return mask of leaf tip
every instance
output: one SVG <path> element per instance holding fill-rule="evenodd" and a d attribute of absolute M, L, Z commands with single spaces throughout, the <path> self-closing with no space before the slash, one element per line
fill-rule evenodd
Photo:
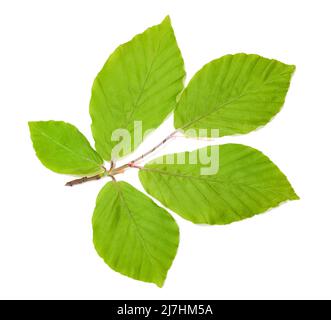
<path fill-rule="evenodd" d="M 291 73 L 294 73 L 296 70 L 296 65 L 289 65 L 289 66 Z"/>
<path fill-rule="evenodd" d="M 171 19 L 169 15 L 168 15 L 163 19 L 162 24 L 170 24 L 171 26 Z"/>
<path fill-rule="evenodd" d="M 165 277 L 164 279 L 158 280 L 153 283 L 159 288 L 162 288 L 163 287 L 165 282 Z"/>

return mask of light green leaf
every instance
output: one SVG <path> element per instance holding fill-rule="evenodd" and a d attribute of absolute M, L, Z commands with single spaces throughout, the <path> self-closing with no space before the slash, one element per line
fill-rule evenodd
<path fill-rule="evenodd" d="M 285 97 L 289 87 L 291 76 L 295 69 L 294 65 L 287 65 L 278 61 L 267 59 L 257 55 L 240 54 L 226 55 L 205 65 L 192 79 L 183 93 L 175 111 L 175 127 L 179 129 L 219 129 L 219 133 L 213 136 L 221 136 L 247 133 L 269 122 L 280 110 L 285 101 Z M 201 132 L 200 136 L 212 136 L 211 131 Z M 195 134 L 188 131 L 187 135 Z"/>
<path fill-rule="evenodd" d="M 116 271 L 135 279 L 156 284 L 161 287 L 165 280 L 168 271 L 176 254 L 179 240 L 179 230 L 175 220 L 171 217 L 167 211 L 158 206 L 148 197 L 125 182 L 109 182 L 104 187 L 99 194 L 97 199 L 96 206 L 93 217 L 93 237 L 95 247 L 98 253 L 110 267 Z"/>
<path fill-rule="evenodd" d="M 95 80 L 93 85 L 90 106 L 90 113 L 92 120 L 92 128 L 96 149 L 105 160 L 110 160 L 112 156 L 112 150 L 119 141 L 113 141 L 112 135 L 116 129 L 125 129 L 129 131 L 131 139 L 131 143 L 124 140 L 124 145 L 129 149 L 122 152 L 119 156 L 123 156 L 133 151 L 141 141 L 134 141 L 134 121 L 142 121 L 142 131 L 144 135 L 147 130 L 157 128 L 174 108 L 177 96 L 183 90 L 183 79 L 185 75 L 183 60 L 175 38 L 169 16 L 162 23 L 148 29 L 143 33 L 136 36 L 130 41 L 118 47 L 109 58 Z"/>
<path fill-rule="evenodd" d="M 102 158 L 95 152 L 83 134 L 73 125 L 60 121 L 41 121 L 39 122 L 29 122 L 30 133 L 34 148 L 37 156 L 44 166 L 53 171 L 58 173 L 67 174 L 78 175 L 95 174 L 103 172 L 102 166 L 103 162 Z"/>
<path fill-rule="evenodd" d="M 299 199 L 285 176 L 270 160 L 258 150 L 240 144 L 226 144 L 218 146 L 211 146 L 195 151 L 176 154 L 172 157 L 166 156 L 159 158 L 153 163 L 147 164 L 139 173 L 140 179 L 146 191 L 166 206 L 183 217 L 195 223 L 220 224 L 226 224 L 256 215 L 276 206 L 285 201 Z M 212 175 L 201 175 L 201 169 L 209 167 L 211 163 L 218 168 L 218 172 Z M 198 164 L 191 164 L 196 158 L 198 154 Z M 175 164 L 165 164 L 172 158 Z M 212 162 L 205 161 L 209 156 Z"/>

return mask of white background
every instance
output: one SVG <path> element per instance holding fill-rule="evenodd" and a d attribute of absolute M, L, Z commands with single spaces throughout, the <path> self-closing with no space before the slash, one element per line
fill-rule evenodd
<path fill-rule="evenodd" d="M 331 298 L 331 248 L 330 125 L 331 117 L 330 92 L 331 88 L 330 1 L 268 1 L 262 0 L 224 1 L 126 0 L 106 1 L 34 1 L 0 1 L 0 110 L 1 115 L 0 238 L 0 298 L 185 299 L 212 299 Z M 63 187 L 69 177 L 58 175 L 44 168 L 36 158 L 30 142 L 27 120 L 64 120 L 75 124 L 92 142 L 88 109 L 92 81 L 110 53 L 119 45 L 150 26 L 159 23 L 168 13 L 171 18 L 186 65 L 187 81 L 205 63 L 224 54 L 242 52 L 259 54 L 297 66 L 284 108 L 273 121 L 261 129 L 246 135 L 220 139 L 221 143 L 230 142 L 243 143 L 259 149 L 269 156 L 286 174 L 302 200 L 287 203 L 265 214 L 232 225 L 207 227 L 197 226 L 174 215 L 181 228 L 181 239 L 179 251 L 163 288 L 130 279 L 110 270 L 97 255 L 92 244 L 91 218 L 96 196 L 105 180 L 70 188 Z M 173 130 L 171 117 L 138 151 L 137 155 L 150 147 Z M 163 148 L 162 153 L 193 148 L 206 143 L 180 138 Z M 136 172 L 133 168 L 121 177 L 141 189 Z"/>

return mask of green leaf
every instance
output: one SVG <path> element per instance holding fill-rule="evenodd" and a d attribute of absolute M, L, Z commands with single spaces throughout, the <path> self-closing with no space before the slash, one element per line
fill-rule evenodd
<path fill-rule="evenodd" d="M 146 191 L 166 206 L 183 217 L 195 223 L 220 224 L 225 224 L 244 219 L 263 212 L 270 208 L 275 207 L 287 200 L 299 199 L 284 174 L 264 155 L 258 150 L 240 144 L 226 144 L 218 146 L 211 146 L 191 152 L 187 152 L 176 154 L 172 157 L 168 155 L 157 159 L 154 163 L 150 163 L 140 170 L 139 177 Z M 212 163 L 217 166 L 215 174 L 207 175 L 200 169 L 205 168 Z M 175 164 L 165 164 L 172 158 Z M 198 155 L 198 164 L 189 164 L 195 161 Z M 210 164 L 205 158 L 210 157 Z"/>
<path fill-rule="evenodd" d="M 110 160 L 112 156 L 112 150 L 118 142 L 113 140 L 117 138 L 112 136 L 116 129 L 127 129 L 130 134 L 131 141 L 124 140 L 125 149 L 117 157 L 123 156 L 133 151 L 141 141 L 133 140 L 134 121 L 142 121 L 142 131 L 143 135 L 148 130 L 158 127 L 173 109 L 176 103 L 176 98 L 183 88 L 183 81 L 185 74 L 183 60 L 175 38 L 169 16 L 162 23 L 148 29 L 143 33 L 136 36 L 130 41 L 118 47 L 109 58 L 95 80 L 93 85 L 90 106 L 90 113 L 92 120 L 92 128 L 96 149 L 105 160 Z"/>
<path fill-rule="evenodd" d="M 34 148 L 37 156 L 44 166 L 53 171 L 58 173 L 67 174 L 78 175 L 95 174 L 103 172 L 102 166 L 103 162 L 102 158 L 95 152 L 83 134 L 73 125 L 60 121 L 41 121 L 39 122 L 29 122 L 30 133 Z"/>
<path fill-rule="evenodd" d="M 168 271 L 176 254 L 179 240 L 179 230 L 175 221 L 168 212 L 158 206 L 148 197 L 125 182 L 108 182 L 100 192 L 96 202 L 96 206 L 93 217 L 93 237 L 95 247 L 98 253 L 111 268 L 118 272 L 135 279 L 147 282 L 151 282 L 161 287 L 165 280 Z"/>
<path fill-rule="evenodd" d="M 295 69 L 294 65 L 287 65 L 278 61 L 267 59 L 257 55 L 240 54 L 226 55 L 205 65 L 192 79 L 183 93 L 175 111 L 175 127 L 183 129 L 218 129 L 219 133 L 213 136 L 222 136 L 247 133 L 269 122 L 280 110 L 285 101 L 285 97 L 289 87 L 291 76 Z M 213 135 L 210 130 L 206 132 L 201 132 L 200 136 L 209 136 Z M 187 135 L 195 134 L 188 131 Z"/>

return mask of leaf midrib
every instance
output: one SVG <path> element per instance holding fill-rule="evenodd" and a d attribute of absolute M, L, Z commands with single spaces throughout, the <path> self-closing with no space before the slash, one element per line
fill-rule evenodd
<path fill-rule="evenodd" d="M 193 124 L 198 122 L 214 113 L 218 112 L 219 111 L 223 108 L 234 102 L 236 102 L 246 95 L 257 93 L 261 90 L 262 87 L 273 81 L 275 81 L 275 79 L 273 79 L 262 83 L 259 87 L 254 90 L 250 91 L 247 91 L 243 93 L 231 100 L 219 105 L 211 110 L 205 114 L 189 122 L 189 123 L 182 126 L 181 129 L 184 130 L 191 126 Z"/>
<path fill-rule="evenodd" d="M 152 262 L 155 261 L 157 267 L 160 267 L 160 264 L 158 260 L 151 254 L 147 248 L 145 241 L 146 243 L 146 241 L 140 231 L 137 223 L 132 212 L 129 207 L 126 201 L 122 190 L 120 186 L 117 182 L 114 182 L 115 185 L 118 190 L 118 192 L 122 201 L 123 202 L 129 217 L 135 227 L 136 231 L 144 249 L 147 254 L 150 258 L 150 261 L 152 265 L 156 265 Z"/>
<path fill-rule="evenodd" d="M 209 182 L 213 182 L 221 184 L 237 185 L 242 186 L 247 186 L 257 190 L 268 187 L 264 185 L 260 187 L 260 188 L 255 185 L 253 185 L 242 183 L 237 182 L 225 181 L 218 180 L 207 178 L 202 178 L 202 176 L 189 175 L 174 173 L 172 173 L 153 168 L 142 167 L 140 170 L 147 171 L 155 172 L 161 175 L 166 175 L 176 177 L 180 177 L 184 178 L 193 179 Z M 278 193 L 280 194 L 282 193 L 277 191 L 279 190 L 272 188 L 270 188 L 271 186 L 268 189 Z"/>
<path fill-rule="evenodd" d="M 56 140 L 47 134 L 43 131 L 39 129 L 36 128 L 36 131 L 39 131 L 40 134 L 47 138 L 54 143 L 70 153 L 74 154 L 77 158 L 78 155 L 81 159 L 87 160 L 87 161 L 92 163 L 96 165 L 96 166 L 100 166 L 100 164 L 91 159 L 86 157 L 79 153 L 75 152 L 71 149 L 69 148 L 65 145 L 60 143 Z"/>
<path fill-rule="evenodd" d="M 138 108 L 139 107 L 139 103 L 142 97 L 145 90 L 145 87 L 151 75 L 153 67 L 159 53 L 160 48 L 161 44 L 161 41 L 159 40 L 157 48 L 151 62 L 149 67 L 144 81 L 139 93 L 138 94 L 135 102 L 133 103 L 131 111 L 129 115 L 123 122 L 122 128 L 127 128 L 129 123 L 130 123 L 134 114 Z M 126 124 L 124 127 L 124 123 Z"/>

